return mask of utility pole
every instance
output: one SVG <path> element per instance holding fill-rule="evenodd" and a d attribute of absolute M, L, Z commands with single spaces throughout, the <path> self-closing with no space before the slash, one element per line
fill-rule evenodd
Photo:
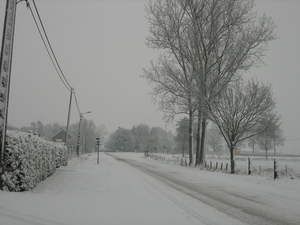
<path fill-rule="evenodd" d="M 82 146 L 82 154 L 86 152 L 86 144 L 85 146 L 86 142 L 86 119 L 84 119 L 83 122 L 83 131 Z"/>
<path fill-rule="evenodd" d="M 76 153 L 79 158 L 79 151 L 80 143 L 80 139 L 81 125 L 83 117 L 83 114 L 90 113 L 92 112 L 90 111 L 84 113 L 80 113 L 80 117 L 79 126 L 78 133 L 77 144 Z"/>
<path fill-rule="evenodd" d="M 4 167 L 4 157 L 6 134 L 7 120 L 8 108 L 9 92 L 11 72 L 12 60 L 13 47 L 14 33 L 16 12 L 16 8 L 17 0 L 7 0 L 5 17 L 3 29 L 3 33 L 1 53 L 0 62 L 0 190 L 2 187 L 2 180 L 1 176 L 4 172 L 5 168 Z"/>
<path fill-rule="evenodd" d="M 69 126 L 71 111 L 71 106 L 72 98 L 73 88 L 71 88 L 70 93 L 70 97 L 69 106 L 68 113 L 67 124 L 66 131 L 65 140 L 65 144 L 69 150 L 68 145 L 68 136 L 69 136 L 68 134 Z"/>
<path fill-rule="evenodd" d="M 78 132 L 77 144 L 76 153 L 79 158 L 79 154 L 80 140 L 80 136 L 81 128 L 82 118 L 83 118 L 82 114 L 80 114 L 80 118 Z"/>

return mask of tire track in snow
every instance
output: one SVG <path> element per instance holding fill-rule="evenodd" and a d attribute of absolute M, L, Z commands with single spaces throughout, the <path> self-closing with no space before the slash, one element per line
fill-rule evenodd
<path fill-rule="evenodd" d="M 216 209 L 238 220 L 242 223 L 257 225 L 257 224 L 264 225 L 294 225 L 299 224 L 300 217 L 295 218 L 295 215 L 290 215 L 286 212 L 280 212 L 275 208 L 264 203 L 258 198 L 254 198 L 254 196 L 249 197 L 245 194 L 244 196 L 226 189 L 226 187 L 222 188 L 207 185 L 203 183 L 199 184 L 200 183 L 191 182 L 186 179 L 183 179 L 169 172 L 160 171 L 160 168 L 155 167 L 140 163 L 131 159 L 127 159 L 119 157 L 113 154 L 109 154 L 110 156 L 131 166 L 138 169 L 143 172 L 175 189 Z"/>

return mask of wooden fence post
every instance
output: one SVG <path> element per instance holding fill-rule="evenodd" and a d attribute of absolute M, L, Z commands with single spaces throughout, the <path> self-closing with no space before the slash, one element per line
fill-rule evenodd
<path fill-rule="evenodd" d="M 251 175 L 251 164 L 250 157 L 248 157 L 248 168 L 247 166 L 248 170 L 248 175 Z"/>
<path fill-rule="evenodd" d="M 275 158 L 274 160 L 274 179 L 278 178 L 277 167 L 277 163 Z"/>

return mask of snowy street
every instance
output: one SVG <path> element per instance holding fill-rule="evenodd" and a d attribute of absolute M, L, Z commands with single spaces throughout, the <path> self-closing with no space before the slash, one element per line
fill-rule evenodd
<path fill-rule="evenodd" d="M 147 224 L 186 224 L 284 224 L 298 224 L 300 220 L 299 210 L 300 206 L 300 197 L 299 193 L 300 183 L 299 179 L 292 180 L 287 178 L 273 180 L 258 176 L 246 176 L 232 175 L 202 171 L 196 168 L 188 168 L 153 160 L 148 158 L 145 159 L 141 153 L 101 153 L 100 164 L 96 163 L 97 154 L 70 159 L 68 166 L 59 168 L 54 175 L 39 184 L 36 188 L 31 191 L 20 193 L 12 193 L 0 191 L 0 225 L 6 225 L 10 224 L 23 225 L 31 224 L 50 225 L 114 224 L 130 225 Z"/>

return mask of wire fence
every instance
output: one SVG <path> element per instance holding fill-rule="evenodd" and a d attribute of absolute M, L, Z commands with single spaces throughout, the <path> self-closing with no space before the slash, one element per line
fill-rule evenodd
<path fill-rule="evenodd" d="M 292 179 L 296 178 L 300 178 L 300 158 L 296 157 L 270 157 L 266 160 L 265 157 L 253 156 L 254 157 L 246 156 L 239 156 L 235 158 L 235 174 L 244 175 L 257 175 L 261 176 L 277 178 L 284 177 L 289 177 Z M 230 157 L 226 155 L 207 155 L 203 165 L 199 166 L 199 169 L 208 171 L 217 172 L 230 173 Z M 174 154 L 170 155 L 158 154 L 149 153 L 149 158 L 159 161 L 176 164 L 180 166 L 188 167 L 189 163 L 189 158 Z"/>

